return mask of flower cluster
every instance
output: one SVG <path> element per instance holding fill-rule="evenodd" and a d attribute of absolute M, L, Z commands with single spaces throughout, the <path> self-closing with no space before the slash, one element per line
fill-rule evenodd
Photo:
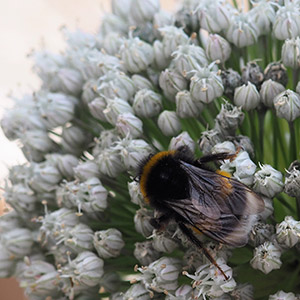
<path fill-rule="evenodd" d="M 10 210 L 0 218 L 0 277 L 16 277 L 30 300 L 53 299 L 90 300 L 108 297 L 113 300 L 146 299 L 186 300 L 199 299 L 298 299 L 299 286 L 300 216 L 300 164 L 299 160 L 300 106 L 300 1 L 250 1 L 239 7 L 222 0 L 184 0 L 174 14 L 161 10 L 159 0 L 111 0 L 111 13 L 105 16 L 96 34 L 62 29 L 67 44 L 64 52 L 59 54 L 45 50 L 31 52 L 35 71 L 42 81 L 40 89 L 15 100 L 15 106 L 6 112 L 0 124 L 8 140 L 18 142 L 28 163 L 11 167 L 4 188 L 4 196 Z M 236 154 L 216 163 L 221 173 L 231 177 L 249 187 L 263 199 L 266 208 L 258 215 L 250 215 L 248 245 L 239 249 L 212 241 L 197 233 L 197 237 L 217 264 L 212 264 L 205 253 L 190 242 L 173 220 L 162 230 L 155 229 L 152 221 L 158 214 L 144 202 L 136 177 L 136 170 L 142 160 L 157 151 L 178 149 L 187 146 L 195 156 L 222 153 Z M 237 216 L 237 224 L 243 224 L 244 216 Z M 225 228 L 229 233 L 236 229 Z"/>

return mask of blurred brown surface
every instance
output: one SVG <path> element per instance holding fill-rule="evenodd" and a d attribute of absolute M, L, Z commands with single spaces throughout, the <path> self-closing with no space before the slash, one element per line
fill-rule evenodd
<path fill-rule="evenodd" d="M 19 286 L 16 280 L 12 278 L 7 278 L 9 279 L 0 279 L 0 300 L 25 300 L 28 299 L 24 296 L 23 291 Z"/>

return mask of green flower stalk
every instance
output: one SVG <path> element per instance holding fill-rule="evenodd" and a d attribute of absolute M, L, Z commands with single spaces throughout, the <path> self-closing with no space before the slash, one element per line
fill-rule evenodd
<path fill-rule="evenodd" d="M 300 1 L 244 1 L 242 5 L 219 0 L 184 0 L 174 13 L 162 11 L 158 0 L 111 0 L 111 12 L 104 17 L 97 33 L 91 34 L 78 30 L 72 32 L 65 28 L 61 29 L 67 45 L 60 55 L 46 50 L 31 52 L 34 68 L 42 83 L 39 89 L 14 100 L 16 105 L 6 112 L 1 121 L 3 132 L 9 140 L 18 142 L 27 160 L 26 164 L 11 167 L 3 189 L 10 211 L 0 218 L 0 277 L 16 276 L 29 300 L 55 299 L 86 300 L 102 299 L 125 300 L 259 299 L 299 299 L 300 191 L 300 104 L 299 57 Z M 196 160 L 204 155 L 227 153 L 236 155 L 207 166 L 210 170 L 219 169 L 220 175 L 238 180 L 261 196 L 266 208 L 257 215 L 236 216 L 236 226 L 243 224 L 245 218 L 249 220 L 247 245 L 238 248 L 220 243 L 196 232 L 198 238 L 226 275 L 213 265 L 199 248 L 190 241 L 174 220 L 158 229 L 156 221 L 160 216 L 143 198 L 140 188 L 138 168 L 145 160 L 160 151 L 177 150 L 183 147 L 191 150 Z M 234 234 L 234 229 L 213 215 L 215 222 L 210 230 L 216 234 L 220 229 Z M 232 210 L 242 204 L 233 201 Z"/>

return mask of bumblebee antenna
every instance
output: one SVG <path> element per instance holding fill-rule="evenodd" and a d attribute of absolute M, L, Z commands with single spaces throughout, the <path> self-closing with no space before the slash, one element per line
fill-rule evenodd
<path fill-rule="evenodd" d="M 190 229 L 183 223 L 179 223 L 179 226 L 182 231 L 190 240 L 193 243 L 197 246 L 202 249 L 204 254 L 209 260 L 221 273 L 224 276 L 225 280 L 228 280 L 229 278 L 211 255 L 209 252 L 203 245 L 194 235 Z"/>

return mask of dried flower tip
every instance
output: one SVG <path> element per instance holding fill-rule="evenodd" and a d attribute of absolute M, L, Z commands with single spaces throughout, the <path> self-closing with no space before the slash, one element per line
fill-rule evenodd
<path fill-rule="evenodd" d="M 285 181 L 285 185 L 284 190 L 289 196 L 294 197 L 300 197 L 300 165 L 299 161 L 294 161 L 289 167 L 287 171 L 286 170 Z"/>
<path fill-rule="evenodd" d="M 288 77 L 286 69 L 282 63 L 278 62 L 272 62 L 268 64 L 264 71 L 265 80 L 267 80 L 271 79 L 281 84 L 285 87 L 287 85 L 288 81 Z"/>
<path fill-rule="evenodd" d="M 264 74 L 262 68 L 258 65 L 256 61 L 251 61 L 253 62 L 248 62 L 246 66 L 242 68 L 242 79 L 244 83 L 250 82 L 254 84 L 259 91 L 261 85 L 264 80 Z"/>
<path fill-rule="evenodd" d="M 295 220 L 290 216 L 286 216 L 284 220 L 279 224 L 276 225 L 276 238 L 278 242 L 282 245 L 282 244 L 290 248 L 294 246 L 295 244 L 299 242 L 300 238 L 300 222 Z"/>

